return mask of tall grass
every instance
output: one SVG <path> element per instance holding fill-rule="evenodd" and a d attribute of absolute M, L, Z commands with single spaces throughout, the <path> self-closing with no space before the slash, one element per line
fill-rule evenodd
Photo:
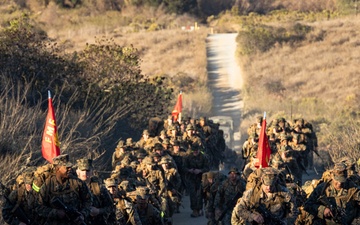
<path fill-rule="evenodd" d="M 1 119 L 0 128 L 0 140 L 1 164 L 0 170 L 3 175 L 1 179 L 2 183 L 7 183 L 16 177 L 25 167 L 41 165 L 46 162 L 42 159 L 41 150 L 41 138 L 45 122 L 46 112 L 41 108 L 42 102 L 48 99 L 44 99 L 34 106 L 27 101 L 26 97 L 33 83 L 19 86 L 9 81 L 3 79 L 1 83 L 6 84 L 6 88 L 0 94 L 0 101 L 3 109 L 0 112 Z M 78 94 L 75 90 L 69 101 L 62 103 L 61 98 L 63 87 L 59 93 L 54 93 L 53 99 L 57 122 L 61 153 L 64 154 L 69 154 L 73 162 L 77 159 L 83 157 L 89 157 L 94 159 L 98 169 L 105 169 L 105 165 L 104 159 L 100 157 L 107 152 L 100 146 L 110 139 L 118 120 L 128 113 L 129 109 L 125 106 L 119 109 L 114 113 L 112 105 L 105 104 L 104 100 L 100 99 L 90 102 L 84 102 L 85 110 L 74 110 L 73 106 Z M 15 171 L 14 168 L 23 168 Z"/>
<path fill-rule="evenodd" d="M 326 21 L 308 22 L 300 22 L 309 26 L 311 30 L 304 39 L 296 44 L 275 44 L 265 52 L 252 54 L 246 57 L 242 57 L 242 66 L 244 70 L 244 84 L 243 89 L 245 104 L 244 131 L 250 122 L 245 122 L 253 119 L 253 115 L 267 111 L 270 118 L 277 112 L 283 112 L 287 119 L 291 120 L 292 115 L 299 115 L 313 123 L 317 130 L 321 149 L 328 150 L 334 160 L 345 154 L 359 158 L 360 154 L 355 148 L 359 139 L 358 133 L 360 108 L 356 102 L 359 101 L 360 78 L 357 71 L 358 64 L 360 57 L 360 46 L 358 42 L 360 35 L 359 29 L 353 28 L 360 28 L 360 22 L 353 16 Z M 283 26 L 280 22 L 277 26 Z"/>

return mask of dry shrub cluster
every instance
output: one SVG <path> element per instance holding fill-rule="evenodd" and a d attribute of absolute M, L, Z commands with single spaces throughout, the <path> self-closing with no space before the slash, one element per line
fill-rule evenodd
<path fill-rule="evenodd" d="M 309 0 L 305 1 L 289 0 L 283 0 L 279 1 L 275 1 L 275 5 L 284 7 L 288 10 L 293 11 L 318 12 L 317 11 L 329 10 L 333 11 L 336 9 L 337 5 L 337 0 Z"/>
<path fill-rule="evenodd" d="M 348 154 L 355 157 L 360 157 L 359 151 L 355 151 L 360 136 L 357 130 L 360 113 L 360 109 L 357 103 L 360 99 L 359 91 L 360 81 L 357 70 L 360 57 L 359 31 L 360 21 L 351 16 L 346 18 L 326 21 L 319 21 L 312 23 L 304 22 L 307 26 L 311 27 L 311 31 L 305 35 L 305 39 L 295 45 L 287 44 L 276 44 L 265 52 L 242 57 L 242 65 L 244 72 L 245 117 L 266 111 L 271 115 L 278 111 L 284 111 L 289 120 L 292 114 L 298 114 L 315 124 L 318 130 L 318 137 L 323 149 L 331 150 L 331 155 L 335 158 Z M 346 133 L 349 138 L 345 140 Z"/>

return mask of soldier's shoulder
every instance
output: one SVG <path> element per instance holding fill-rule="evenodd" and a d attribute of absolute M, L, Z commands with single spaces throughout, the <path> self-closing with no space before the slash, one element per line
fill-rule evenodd
<path fill-rule="evenodd" d="M 96 176 L 92 176 L 90 179 L 90 182 L 93 183 L 97 183 L 101 184 L 102 182 L 100 178 Z"/>
<path fill-rule="evenodd" d="M 249 201 L 254 192 L 255 189 L 249 189 L 245 191 L 244 191 L 243 195 L 240 199 L 239 197 L 239 202 L 241 198 L 243 201 Z"/>
<path fill-rule="evenodd" d="M 8 197 L 11 202 L 15 202 L 17 200 L 18 194 L 19 189 L 15 189 L 13 190 L 9 193 Z"/>
<path fill-rule="evenodd" d="M 72 186 L 74 185 L 77 186 L 86 186 L 86 183 L 77 177 L 75 176 L 69 176 L 68 182 L 69 180 L 72 189 L 77 188 Z"/>

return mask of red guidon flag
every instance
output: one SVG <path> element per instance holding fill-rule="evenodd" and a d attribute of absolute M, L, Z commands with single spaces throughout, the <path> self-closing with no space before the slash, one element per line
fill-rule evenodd
<path fill-rule="evenodd" d="M 271 149 L 269 143 L 268 138 L 266 134 L 266 113 L 264 113 L 264 117 L 262 123 L 262 125 L 259 138 L 258 145 L 257 157 L 256 158 L 255 167 L 260 168 L 268 167 L 269 165 L 270 157 L 271 153 Z"/>
<path fill-rule="evenodd" d="M 44 130 L 42 138 L 42 154 L 45 159 L 51 163 L 52 163 L 52 159 L 57 156 L 60 155 L 60 144 L 58 140 L 57 126 L 56 124 L 55 113 L 53 107 L 51 95 L 50 91 L 48 91 L 48 113 L 46 119 Z"/>
<path fill-rule="evenodd" d="M 175 106 L 172 112 L 173 121 L 179 121 L 177 120 L 181 121 L 182 105 L 182 92 L 180 92 L 180 95 L 179 93 L 178 98 Z"/>

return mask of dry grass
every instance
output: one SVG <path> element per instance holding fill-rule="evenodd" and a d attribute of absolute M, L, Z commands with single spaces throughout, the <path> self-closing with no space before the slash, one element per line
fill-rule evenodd
<path fill-rule="evenodd" d="M 344 101 L 349 96 L 358 93 L 358 89 L 360 85 L 360 77 L 356 76 L 357 72 L 357 66 L 360 60 L 360 45 L 359 41 L 360 35 L 360 21 L 351 17 L 345 20 L 338 19 L 333 21 L 328 21 L 308 24 L 316 29 L 309 35 L 316 33 L 320 30 L 325 31 L 324 40 L 317 42 L 304 43 L 297 47 L 283 46 L 276 47 L 264 54 L 260 54 L 252 57 L 250 64 L 243 64 L 246 71 L 246 78 L 249 83 L 263 85 L 267 82 L 272 81 L 280 81 L 285 89 L 277 97 L 285 99 L 301 99 L 314 97 L 328 104 L 333 104 Z M 260 85 L 255 86 L 261 87 Z"/>
<path fill-rule="evenodd" d="M 95 40 L 100 37 L 112 38 L 117 43 L 123 46 L 127 46 L 132 45 L 139 50 L 142 60 L 141 67 L 142 73 L 151 76 L 159 75 L 169 77 L 171 80 L 170 84 L 174 86 L 174 102 L 178 91 L 182 90 L 184 94 L 184 100 L 183 104 L 185 109 L 189 106 L 189 110 L 186 114 L 205 114 L 210 112 L 210 94 L 207 88 L 206 55 L 205 39 L 209 31 L 206 27 L 200 27 L 199 31 L 189 32 L 181 30 L 181 26 L 194 26 L 196 20 L 188 15 L 178 16 L 165 14 L 163 9 L 126 7 L 122 12 L 108 11 L 101 14 L 94 13 L 90 15 L 85 15 L 84 9 L 80 8 L 70 12 L 59 7 L 51 3 L 48 7 L 39 14 L 37 19 L 43 22 L 43 28 L 52 39 L 64 46 L 66 52 L 78 51 L 84 48 L 87 43 L 95 43 Z M 196 96 L 202 96 L 202 98 L 196 99 L 192 99 Z M 173 106 L 170 106 L 169 111 L 171 111 Z"/>
<path fill-rule="evenodd" d="M 243 120 L 252 120 L 254 114 L 266 111 L 271 118 L 276 112 L 284 112 L 286 118 L 290 119 L 291 115 L 298 114 L 311 121 L 318 123 L 327 122 L 321 125 L 324 129 L 317 135 L 324 147 L 329 147 L 324 142 L 330 133 L 326 132 L 332 121 L 339 117 L 339 113 L 346 111 L 359 112 L 358 102 L 360 98 L 359 92 L 360 84 L 360 78 L 358 70 L 360 59 L 360 22 L 357 17 L 350 16 L 346 18 L 308 23 L 314 30 L 308 34 L 307 40 L 296 46 L 279 45 L 264 53 L 254 55 L 242 60 L 244 72 L 245 113 L 248 117 Z M 340 150 L 334 155 L 341 154 Z M 359 136 L 354 132 L 355 138 Z"/>

